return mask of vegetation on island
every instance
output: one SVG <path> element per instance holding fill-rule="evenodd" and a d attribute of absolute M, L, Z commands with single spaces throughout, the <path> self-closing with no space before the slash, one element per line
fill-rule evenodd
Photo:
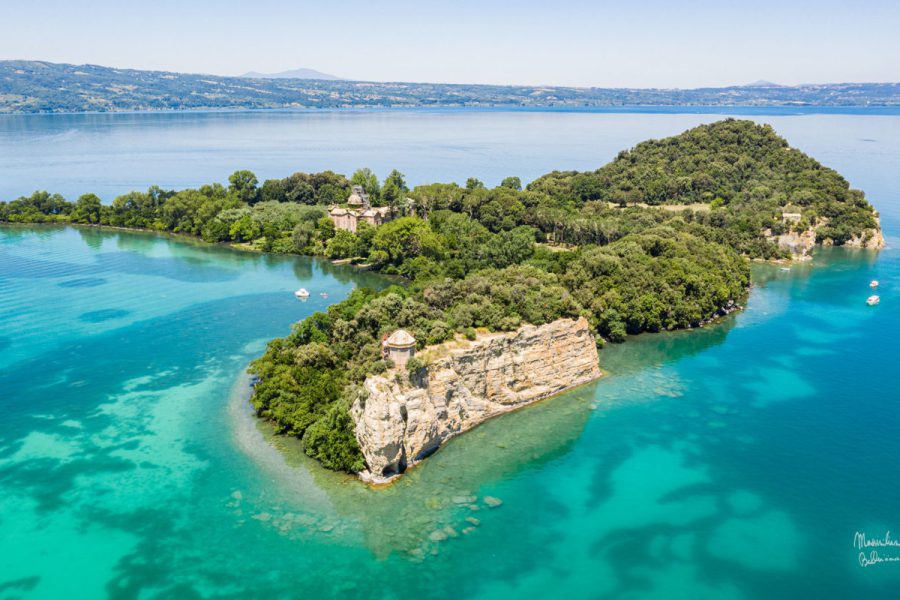
<path fill-rule="evenodd" d="M 703 207 L 691 216 L 696 221 L 723 231 L 723 242 L 751 256 L 772 257 L 772 248 L 761 240 L 759 233 L 767 228 L 777 235 L 785 230 L 780 210 L 790 204 L 802 209 L 803 219 L 795 227 L 802 230 L 816 227 L 820 236 L 840 245 L 861 232 L 876 227 L 874 212 L 861 191 L 852 189 L 841 175 L 800 151 L 791 147 L 768 126 L 753 126 L 743 121 L 725 121 L 695 128 L 675 137 L 645 141 L 631 150 L 621 152 L 614 161 L 593 172 L 554 172 L 537 179 L 528 187 L 561 200 L 572 198 L 582 202 L 606 202 L 621 206 L 645 205 L 654 206 L 691 205 Z"/>
<path fill-rule="evenodd" d="M 253 402 L 259 415 L 271 420 L 280 432 L 301 437 L 307 452 L 331 469 L 359 471 L 363 466 L 349 410 L 366 377 L 392 368 L 381 357 L 380 340 L 398 327 L 411 331 L 421 348 L 484 329 L 507 332 L 525 323 L 542 324 L 561 317 L 586 316 L 600 343 L 625 341 L 626 335 L 698 326 L 744 301 L 750 281 L 749 258 L 785 258 L 770 237 L 789 228 L 813 228 L 839 245 L 877 227 L 876 215 L 861 191 L 853 190 L 839 174 L 790 146 L 769 127 L 746 121 L 728 120 L 698 127 L 669 139 L 644 142 L 593 173 L 553 172 L 524 187 L 512 176 L 491 190 L 474 178 L 464 185 L 436 183 L 409 188 L 400 172 L 394 171 L 382 182 L 370 171 L 362 168 L 349 178 L 330 172 L 294 175 L 261 183 L 249 170 L 233 173 L 227 187 L 217 184 L 176 192 L 153 188 L 120 196 L 107 206 L 91 193 L 71 202 L 43 191 L 0 205 L 0 221 L 99 224 L 192 234 L 208 241 L 237 243 L 265 251 L 354 259 L 384 273 L 404 276 L 410 283 L 378 292 L 364 289 L 295 325 L 289 336 L 274 340 L 250 369 L 257 377 Z M 363 186 L 375 206 L 391 206 L 397 218 L 375 228 L 362 222 L 356 232 L 337 230 L 327 214 L 327 205 L 344 201 L 352 184 Z M 781 213 L 799 210 L 800 220 L 785 222 Z M 423 367 L 413 358 L 410 370 Z"/>
<path fill-rule="evenodd" d="M 573 108 L 627 106 L 866 106 L 900 106 L 900 83 L 856 83 L 780 86 L 766 84 L 683 90 L 578 88 L 551 86 L 519 86 L 295 79 L 265 79 L 122 69 L 91 65 L 60 64 L 43 61 L 0 60 L 0 113 L 97 112 L 152 110 L 262 109 L 307 108 L 474 106 L 507 107 L 566 107 Z"/>

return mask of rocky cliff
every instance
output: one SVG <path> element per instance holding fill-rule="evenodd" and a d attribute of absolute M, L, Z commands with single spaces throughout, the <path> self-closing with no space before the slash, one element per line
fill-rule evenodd
<path fill-rule="evenodd" d="M 845 247 L 856 248 L 876 249 L 879 250 L 885 248 L 885 242 L 881 228 L 880 217 L 876 217 L 877 228 L 865 230 L 861 236 L 855 236 L 843 244 Z"/>
<path fill-rule="evenodd" d="M 561 319 L 542 326 L 527 325 L 508 333 L 484 333 L 471 341 L 460 339 L 424 350 L 419 357 L 426 366 L 409 378 L 405 372 L 390 371 L 384 375 L 369 377 L 364 384 L 364 394 L 352 405 L 357 440 L 364 455 L 368 469 L 363 478 L 372 481 L 385 481 L 436 451 L 444 441 L 490 418 L 601 377 L 596 346 L 585 318 L 576 320 Z"/>
<path fill-rule="evenodd" d="M 806 260 L 811 258 L 811 252 L 816 243 L 816 235 L 815 230 L 812 229 L 800 232 L 790 232 L 779 235 L 772 235 L 769 231 L 768 239 L 776 244 L 782 249 L 790 252 L 794 260 Z"/>
<path fill-rule="evenodd" d="M 821 238 L 817 231 L 817 227 L 802 231 L 793 231 L 779 235 L 774 235 L 769 229 L 763 232 L 766 237 L 781 248 L 790 252 L 794 260 L 806 260 L 811 258 L 812 251 L 816 245 L 830 246 L 835 243 L 829 238 Z M 844 243 L 842 247 L 853 248 L 861 248 L 879 250 L 884 248 L 885 242 L 881 229 L 880 218 L 876 217 L 876 228 L 864 230 L 861 235 L 852 237 Z M 824 218 L 820 220 L 820 226 L 825 224 L 829 221 Z"/>

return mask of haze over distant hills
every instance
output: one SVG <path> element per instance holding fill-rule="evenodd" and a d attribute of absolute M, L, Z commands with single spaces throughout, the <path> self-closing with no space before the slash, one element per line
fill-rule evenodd
<path fill-rule="evenodd" d="M 846 83 L 781 86 L 765 82 L 719 88 L 675 89 L 597 88 L 350 81 L 334 79 L 303 79 L 280 74 L 273 78 L 236 77 L 112 68 L 94 65 L 76 65 L 34 61 L 0 61 L 0 113 L 91 112 L 158 110 L 259 109 L 370 107 L 471 107 L 577 108 L 632 106 L 745 106 L 900 107 L 900 83 Z"/>
<path fill-rule="evenodd" d="M 318 71 L 313 69 L 302 68 L 273 73 L 261 73 L 253 71 L 246 73 L 240 76 L 246 78 L 265 79 L 303 79 L 326 80 L 340 80 L 336 76 Z"/>
<path fill-rule="evenodd" d="M 784 87 L 779 84 L 766 80 L 761 79 L 745 85 L 742 87 Z"/>

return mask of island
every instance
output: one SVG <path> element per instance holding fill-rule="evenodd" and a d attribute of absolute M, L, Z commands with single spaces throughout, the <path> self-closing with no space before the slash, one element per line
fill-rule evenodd
<path fill-rule="evenodd" d="M 375 483 L 389 480 L 436 451 L 447 440 L 488 419 L 600 377 L 597 349 L 639 333 L 700 327 L 743 306 L 751 283 L 750 261 L 805 260 L 816 244 L 878 249 L 884 245 L 877 213 L 859 190 L 852 189 L 841 175 L 791 146 L 769 126 L 729 119 L 691 129 L 672 138 L 644 141 L 593 172 L 551 172 L 524 186 L 513 176 L 491 190 L 477 180 L 408 187 L 402 174 L 394 170 L 383 182 L 366 168 L 348 178 L 332 172 L 300 173 L 260 184 L 253 173 L 239 170 L 229 178 L 229 186 L 214 184 L 177 192 L 153 188 L 120 196 L 107 206 L 90 193 L 72 202 L 46 191 L 0 204 L 0 221 L 83 224 L 169 231 L 259 251 L 316 255 L 358 264 L 403 279 L 383 290 L 355 289 L 346 299 L 294 325 L 286 337 L 275 339 L 249 369 L 255 378 L 251 400 L 259 417 L 270 421 L 279 433 L 301 438 L 305 452 L 330 469 L 356 473 Z"/>

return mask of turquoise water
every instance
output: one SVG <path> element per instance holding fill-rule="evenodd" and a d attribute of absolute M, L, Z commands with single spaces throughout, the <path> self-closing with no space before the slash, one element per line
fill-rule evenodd
<path fill-rule="evenodd" d="M 896 252 L 827 251 L 788 272 L 759 265 L 747 310 L 705 330 L 641 337 L 601 351 L 605 380 L 485 424 L 452 442 L 388 489 L 372 490 L 343 475 L 323 471 L 306 459 L 291 439 L 275 438 L 249 412 L 244 368 L 269 338 L 287 332 L 288 324 L 343 297 L 355 285 L 382 285 L 383 278 L 305 258 L 260 256 L 148 234 L 66 228 L 1 227 L 0 232 L 0 591 L 0 598 L 320 598 L 493 598 L 526 597 L 617 598 L 895 597 L 900 581 L 898 563 L 860 567 L 852 538 L 857 530 L 876 538 L 900 527 L 900 480 L 895 463 L 900 447 L 900 399 L 895 381 L 900 340 L 900 260 Z M 897 247 L 900 224 L 900 119 L 888 116 L 784 116 L 778 130 L 862 187 L 881 211 L 890 246 Z M 865 306 L 872 278 L 881 280 L 881 306 Z M 304 304 L 289 293 L 302 285 L 314 293 Z M 708 115 L 677 115 L 667 130 Z M 667 115 L 653 115 L 639 127 L 647 131 Z M 503 502 L 490 509 L 486 496 Z"/>

